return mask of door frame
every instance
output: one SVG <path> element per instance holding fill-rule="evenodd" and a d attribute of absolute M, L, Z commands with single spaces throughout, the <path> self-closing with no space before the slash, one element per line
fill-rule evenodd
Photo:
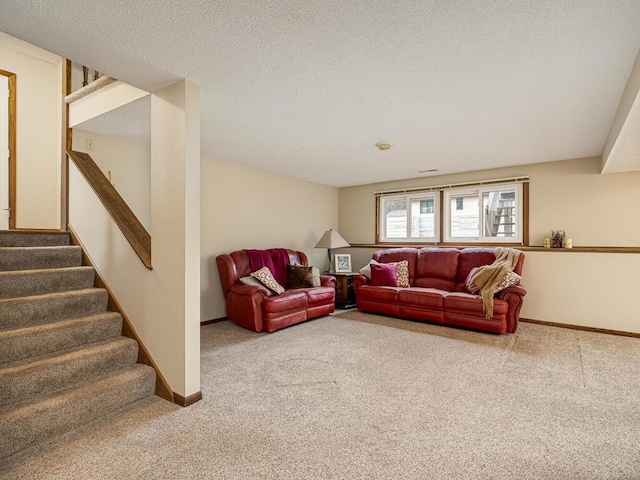
<path fill-rule="evenodd" d="M 8 77 L 9 93 L 9 104 L 8 121 L 9 133 L 8 137 L 9 143 L 9 170 L 8 174 L 9 194 L 9 207 L 10 211 L 9 220 L 9 229 L 16 229 L 16 181 L 17 177 L 16 172 L 16 130 L 17 108 L 17 77 L 15 73 L 10 72 L 0 69 L 0 75 Z"/>

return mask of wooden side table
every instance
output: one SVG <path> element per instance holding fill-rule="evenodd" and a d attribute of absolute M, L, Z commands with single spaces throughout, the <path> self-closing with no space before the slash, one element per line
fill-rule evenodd
<path fill-rule="evenodd" d="M 336 286 L 335 307 L 339 309 L 351 309 L 356 307 L 355 289 L 353 283 L 353 277 L 357 273 L 330 273 L 330 275 L 334 276 L 336 280 Z"/>

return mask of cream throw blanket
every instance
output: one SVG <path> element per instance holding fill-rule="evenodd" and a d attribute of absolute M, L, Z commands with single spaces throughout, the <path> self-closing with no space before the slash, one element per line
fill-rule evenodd
<path fill-rule="evenodd" d="M 521 252 L 515 249 L 502 247 L 496 247 L 494 253 L 496 258 L 493 264 L 483 266 L 477 269 L 471 277 L 470 282 L 479 288 L 481 296 L 483 300 L 483 307 L 487 320 L 493 317 L 493 300 L 499 284 L 506 277 L 508 273 L 513 271 L 518 261 Z"/>

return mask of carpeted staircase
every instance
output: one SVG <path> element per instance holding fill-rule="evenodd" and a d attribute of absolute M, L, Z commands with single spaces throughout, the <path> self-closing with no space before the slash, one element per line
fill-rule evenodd
<path fill-rule="evenodd" d="M 108 291 L 94 287 L 94 269 L 83 265 L 81 247 L 71 245 L 68 233 L 0 232 L 0 459 L 9 457 L 22 450 L 61 434 L 154 393 L 155 371 L 150 367 L 137 363 L 138 347 L 137 341 L 121 336 L 122 318 L 120 314 L 107 311 Z"/>

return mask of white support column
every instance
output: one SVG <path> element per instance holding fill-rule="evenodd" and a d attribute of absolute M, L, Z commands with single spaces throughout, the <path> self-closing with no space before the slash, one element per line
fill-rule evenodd
<path fill-rule="evenodd" d="M 190 81 L 181 81 L 151 95 L 151 225 L 153 273 L 157 280 L 148 286 L 147 298 L 156 300 L 147 304 L 145 316 L 156 323 L 158 331 L 162 331 L 154 345 L 159 355 L 150 352 L 166 377 L 174 392 L 186 397 L 200 392 L 200 161 L 200 87 Z M 166 301 L 156 301 L 160 297 Z"/>
<path fill-rule="evenodd" d="M 640 170 L 640 52 L 638 52 L 636 59 L 628 80 L 603 149 L 601 164 L 601 173 L 616 173 Z"/>

